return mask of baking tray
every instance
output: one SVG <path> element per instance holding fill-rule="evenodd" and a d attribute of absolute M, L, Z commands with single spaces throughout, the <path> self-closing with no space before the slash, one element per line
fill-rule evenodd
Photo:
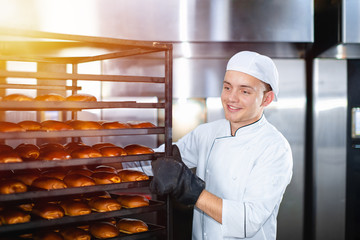
<path fill-rule="evenodd" d="M 110 129 L 88 130 L 72 130 L 50 131 L 37 131 L 15 132 L 0 132 L 0 139 L 25 139 L 44 138 L 48 138 L 71 137 L 96 137 L 105 136 L 128 135 L 137 135 L 160 134 L 165 134 L 165 127 L 155 127 L 153 128 L 136 128 L 114 129 Z"/>

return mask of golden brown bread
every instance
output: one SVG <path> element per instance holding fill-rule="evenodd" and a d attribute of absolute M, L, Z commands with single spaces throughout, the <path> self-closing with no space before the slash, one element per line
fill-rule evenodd
<path fill-rule="evenodd" d="M 51 142 L 49 143 L 45 143 L 40 145 L 40 151 L 56 150 L 64 150 L 65 148 L 62 144 L 58 143 L 55 143 Z"/>
<path fill-rule="evenodd" d="M 40 153 L 40 148 L 33 144 L 29 144 L 23 143 L 19 145 L 14 149 L 21 158 L 26 161 L 36 160 L 39 157 Z"/>
<path fill-rule="evenodd" d="M 26 130 L 19 125 L 20 124 L 10 122 L 2 121 L 0 123 L 0 132 L 25 132 Z"/>
<path fill-rule="evenodd" d="M 120 176 L 122 182 L 140 181 L 144 180 L 148 180 L 149 178 L 146 174 L 140 171 L 135 170 L 131 170 L 126 169 L 118 171 L 118 175 Z"/>
<path fill-rule="evenodd" d="M 40 95 L 36 97 L 35 98 L 36 101 L 65 101 L 65 97 L 62 96 L 62 95 L 54 93 L 48 93 L 50 94 L 46 94 Z"/>
<path fill-rule="evenodd" d="M 131 126 L 130 125 L 126 123 L 122 123 L 117 121 L 112 121 L 114 122 L 105 122 L 101 124 L 104 130 L 105 129 L 116 129 L 131 128 Z"/>
<path fill-rule="evenodd" d="M 76 200 L 63 200 L 65 201 L 61 201 L 60 205 L 63 209 L 65 213 L 65 215 L 74 216 L 90 214 L 91 213 L 91 209 L 85 202 Z"/>
<path fill-rule="evenodd" d="M 49 170 L 48 170 L 41 172 L 41 176 L 44 177 L 49 177 L 56 178 L 62 180 L 63 180 L 65 176 L 66 176 L 68 171 L 64 169 L 51 169 Z"/>
<path fill-rule="evenodd" d="M 119 235 L 119 231 L 115 225 L 108 222 L 95 222 L 91 224 L 90 225 L 89 230 L 92 236 L 96 237 L 94 238 L 102 239 L 111 238 L 115 237 Z"/>
<path fill-rule="evenodd" d="M 71 152 L 82 147 L 90 147 L 81 142 L 70 142 L 68 143 L 64 146 L 64 150 L 71 154 Z"/>
<path fill-rule="evenodd" d="M 41 230 L 43 231 L 39 231 L 33 234 L 33 239 L 36 240 L 64 240 L 60 233 L 54 231 L 48 230 Z"/>
<path fill-rule="evenodd" d="M 116 199 L 121 205 L 122 207 L 127 208 L 133 208 L 140 207 L 149 206 L 149 200 L 145 197 L 141 195 L 119 195 Z"/>
<path fill-rule="evenodd" d="M 102 142 L 100 143 L 99 143 L 92 145 L 93 148 L 97 150 L 99 150 L 104 147 L 116 147 L 116 145 L 111 143 L 106 142 Z"/>
<path fill-rule="evenodd" d="M 144 222 L 140 220 L 136 219 L 128 218 L 123 218 L 118 221 L 116 225 L 119 231 L 127 234 L 131 234 L 148 231 L 148 225 Z"/>
<path fill-rule="evenodd" d="M 92 102 L 97 101 L 96 97 L 92 95 L 83 93 L 77 93 L 79 94 L 74 94 L 70 96 L 69 95 L 66 99 L 66 101 L 90 101 Z"/>
<path fill-rule="evenodd" d="M 106 212 L 120 210 L 121 208 L 121 207 L 120 203 L 116 201 L 117 200 L 111 198 L 97 197 L 93 197 L 89 200 L 88 204 L 91 208 L 93 211 L 100 212 Z"/>
<path fill-rule="evenodd" d="M 74 120 L 73 121 L 69 121 L 68 125 L 69 125 L 75 129 L 78 130 L 95 130 L 102 129 L 102 127 L 98 122 L 92 121 Z"/>
<path fill-rule="evenodd" d="M 95 183 L 99 185 L 101 184 L 105 184 L 120 183 L 121 181 L 120 177 L 115 173 L 107 172 L 94 172 L 91 176 L 91 177 L 95 182 Z"/>
<path fill-rule="evenodd" d="M 106 172 L 117 173 L 117 171 L 115 167 L 106 165 L 100 165 L 96 166 L 93 170 L 95 172 Z"/>
<path fill-rule="evenodd" d="M 8 194 L 26 192 L 27 190 L 27 186 L 22 181 L 14 179 L 3 179 L 5 180 L 0 180 L 0 194 Z"/>
<path fill-rule="evenodd" d="M 127 155 L 127 153 L 123 148 L 116 146 L 114 147 L 104 147 L 100 148 L 100 153 L 103 155 L 101 156 L 108 157 L 125 156 Z"/>
<path fill-rule="evenodd" d="M 29 120 L 25 120 L 25 121 L 18 122 L 19 127 L 20 126 L 27 131 L 37 131 L 41 130 L 41 124 L 38 122 Z"/>
<path fill-rule="evenodd" d="M 154 153 L 153 149 L 149 148 L 149 147 L 138 144 L 131 144 L 129 145 L 128 145 L 124 148 L 128 155 L 148 154 L 150 154 Z"/>
<path fill-rule="evenodd" d="M 65 240 L 89 240 L 91 239 L 91 235 L 86 231 L 80 228 L 74 227 L 67 227 L 59 230 L 60 233 L 64 239 Z"/>
<path fill-rule="evenodd" d="M 0 212 L 0 219 L 2 224 L 15 224 L 29 222 L 31 218 L 30 214 L 22 210 L 14 208 L 9 209 L 9 208 L 6 209 Z"/>
<path fill-rule="evenodd" d="M 128 122 L 129 125 L 133 128 L 152 128 L 156 127 L 155 125 L 150 122 Z"/>
<path fill-rule="evenodd" d="M 95 185 L 95 181 L 90 177 L 85 176 L 80 174 L 72 174 L 65 176 L 65 178 L 63 180 L 68 187 L 80 187 L 91 186 Z"/>
<path fill-rule="evenodd" d="M 24 203 L 17 206 L 17 207 L 22 210 L 26 212 L 31 212 L 34 205 L 34 203 Z"/>
<path fill-rule="evenodd" d="M 50 131 L 60 131 L 69 130 L 73 130 L 73 127 L 63 122 L 54 120 L 48 120 L 41 122 L 41 130 Z"/>
<path fill-rule="evenodd" d="M 23 161 L 21 157 L 20 157 L 18 153 L 17 154 L 14 150 L 10 150 L 6 151 L 7 150 L 0 152 L 0 163 L 8 163 L 17 162 L 21 162 Z"/>
<path fill-rule="evenodd" d="M 73 174 L 80 174 L 88 177 L 92 177 L 91 176 L 93 173 L 93 171 L 89 169 L 81 168 L 77 168 L 79 169 L 73 169 L 68 172 L 68 175 Z"/>
<path fill-rule="evenodd" d="M 97 150 L 91 147 L 82 147 L 73 151 L 72 150 L 71 157 L 74 158 L 91 158 L 102 157 L 102 154 Z"/>
<path fill-rule="evenodd" d="M 60 189 L 67 188 L 66 184 L 61 180 L 56 178 L 50 177 L 39 177 L 32 182 L 31 186 L 34 187 L 43 189 L 47 190 Z"/>
<path fill-rule="evenodd" d="M 2 101 L 31 101 L 35 100 L 31 97 L 24 94 L 20 94 L 16 93 L 14 94 L 10 94 L 6 96 L 5 95 L 2 99 Z"/>
<path fill-rule="evenodd" d="M 36 203 L 33 208 L 32 211 L 32 213 L 42 218 L 47 219 L 53 219 L 62 218 L 64 215 L 64 210 L 58 205 L 54 203 L 46 203 L 42 202 L 40 203 Z"/>
<path fill-rule="evenodd" d="M 32 182 L 36 179 L 40 177 L 40 173 L 36 172 L 26 172 L 22 173 L 14 174 L 15 175 L 11 178 L 18 180 L 22 182 L 28 186 L 31 186 Z"/>
<path fill-rule="evenodd" d="M 5 151 L 10 151 L 14 149 L 10 146 L 6 144 L 0 144 L 0 152 Z"/>
<path fill-rule="evenodd" d="M 64 150 L 50 150 L 46 151 L 40 152 L 40 154 L 38 158 L 38 160 L 46 160 L 50 161 L 57 160 L 66 160 L 71 159 L 71 155 Z"/>

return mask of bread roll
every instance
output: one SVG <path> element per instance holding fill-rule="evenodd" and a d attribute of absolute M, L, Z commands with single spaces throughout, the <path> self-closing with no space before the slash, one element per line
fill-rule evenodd
<path fill-rule="evenodd" d="M 67 174 L 68 171 L 64 169 L 50 169 L 52 170 L 47 170 L 42 172 L 41 175 L 43 177 L 49 177 L 56 178 L 60 180 L 63 180 Z"/>
<path fill-rule="evenodd" d="M 99 143 L 92 145 L 93 148 L 99 151 L 101 148 L 106 147 L 116 147 L 116 145 L 111 143 L 105 142 L 101 142 L 103 143 Z"/>
<path fill-rule="evenodd" d="M 93 197 L 89 200 L 88 204 L 91 208 L 93 211 L 100 212 L 106 212 L 120 210 L 121 208 L 121 207 L 120 203 L 116 201 L 117 200 L 111 198 L 97 197 Z"/>
<path fill-rule="evenodd" d="M 122 207 L 127 208 L 133 208 L 140 207 L 149 206 L 149 200 L 145 197 L 141 195 L 119 195 L 116 199 L 121 205 Z"/>
<path fill-rule="evenodd" d="M 84 147 L 77 149 L 72 152 L 71 155 L 72 158 L 91 158 L 102 157 L 102 154 L 97 150 L 91 147 Z"/>
<path fill-rule="evenodd" d="M 17 206 L 17 207 L 22 210 L 26 212 L 31 212 L 34 205 L 34 203 L 24 203 Z"/>
<path fill-rule="evenodd" d="M 156 127 L 155 125 L 150 122 L 128 122 L 129 125 L 133 128 L 152 128 Z"/>
<path fill-rule="evenodd" d="M 12 147 L 6 144 L 0 144 L 0 152 L 5 151 L 11 151 L 14 149 Z"/>
<path fill-rule="evenodd" d="M 26 130 L 19 125 L 20 124 L 15 123 L 2 121 L 1 123 L 0 121 L 0 132 L 25 132 Z"/>
<path fill-rule="evenodd" d="M 40 173 L 36 172 L 27 172 L 29 173 L 25 173 L 13 174 L 15 175 L 11 178 L 18 180 L 22 182 L 28 186 L 31 186 L 32 182 L 36 179 L 40 177 Z"/>
<path fill-rule="evenodd" d="M 0 194 L 9 194 L 25 192 L 27 191 L 27 186 L 21 181 L 14 179 L 5 179 L 0 181 Z"/>
<path fill-rule="evenodd" d="M 119 231 L 116 226 L 108 222 L 95 222 L 91 224 L 89 230 L 92 236 L 93 236 L 98 239 L 104 239 L 111 238 L 115 237 L 119 235 Z"/>
<path fill-rule="evenodd" d="M 58 160 L 66 160 L 71 159 L 71 155 L 64 150 L 50 150 L 46 151 L 40 152 L 40 154 L 38 158 L 38 160 L 45 160 L 49 161 Z"/>
<path fill-rule="evenodd" d="M 102 127 L 99 123 L 94 121 L 90 121 L 74 120 L 75 121 L 71 121 L 67 124 L 69 125 L 75 129 L 78 130 L 95 130 L 102 129 Z"/>
<path fill-rule="evenodd" d="M 89 214 L 91 213 L 91 209 L 86 203 L 82 201 L 72 200 L 64 200 L 66 201 L 61 201 L 60 205 L 63 209 L 65 213 L 65 215 L 72 216 L 84 215 Z"/>
<path fill-rule="evenodd" d="M 120 177 L 117 174 L 109 172 L 94 172 L 91 176 L 91 177 L 95 182 L 95 183 L 99 185 L 101 184 L 105 184 L 120 183 L 121 181 Z"/>
<path fill-rule="evenodd" d="M 127 153 L 123 148 L 115 146 L 116 147 L 106 147 L 100 148 L 100 153 L 103 155 L 101 156 L 108 157 L 125 156 L 127 155 Z"/>
<path fill-rule="evenodd" d="M 64 146 L 65 148 L 64 147 L 65 151 L 67 151 L 70 155 L 71 153 L 71 152 L 82 147 L 90 147 L 81 142 L 70 142 L 68 143 Z"/>
<path fill-rule="evenodd" d="M 148 180 L 149 178 L 146 174 L 140 171 L 124 169 L 119 171 L 118 174 L 120 177 L 122 182 L 140 181 L 144 180 Z"/>
<path fill-rule="evenodd" d="M 150 154 L 154 153 L 153 149 L 149 148 L 149 147 L 138 144 L 131 144 L 129 145 L 128 145 L 124 148 L 128 155 L 148 154 Z"/>
<path fill-rule="evenodd" d="M 95 167 L 93 171 L 96 172 L 106 172 L 117 173 L 117 171 L 115 167 L 106 165 L 99 165 Z"/>
<path fill-rule="evenodd" d="M 62 218 L 64 215 L 64 210 L 58 205 L 54 203 L 46 203 L 42 202 L 40 203 L 36 203 L 33 208 L 32 211 L 32 213 L 42 218 L 47 219 L 53 219 Z"/>
<path fill-rule="evenodd" d="M 81 93 L 77 93 L 79 94 L 74 94 L 70 96 L 69 96 L 65 99 L 68 101 L 87 101 L 96 102 L 97 100 L 95 96 L 89 94 Z"/>
<path fill-rule="evenodd" d="M 85 176 L 80 174 L 72 174 L 65 176 L 65 178 L 63 180 L 68 187 L 80 187 L 91 186 L 95 185 L 95 181 L 90 177 Z"/>
<path fill-rule="evenodd" d="M 40 146 L 40 151 L 56 150 L 64 150 L 65 148 L 62 144 L 58 143 L 54 143 L 50 142 L 52 143 L 45 143 L 41 145 Z"/>
<path fill-rule="evenodd" d="M 15 224 L 29 222 L 31 218 L 30 214 L 19 209 L 13 208 L 10 209 L 8 208 L 0 212 L 0 219 L 2 224 Z"/>
<path fill-rule="evenodd" d="M 31 101 L 35 100 L 33 98 L 23 94 L 19 94 L 15 93 L 16 94 L 10 94 L 6 96 L 5 95 L 2 99 L 2 101 Z"/>
<path fill-rule="evenodd" d="M 140 220 L 136 219 L 127 218 L 123 218 L 118 221 L 116 225 L 119 231 L 127 234 L 131 234 L 148 231 L 148 225 L 144 222 Z"/>
<path fill-rule="evenodd" d="M 65 240 L 89 240 L 91 239 L 91 235 L 89 233 L 82 229 L 74 227 L 66 227 L 68 228 L 60 229 L 60 233 L 64 239 Z"/>
<path fill-rule="evenodd" d="M 23 144 L 18 145 L 14 150 L 16 151 L 21 158 L 27 161 L 31 160 L 35 160 L 39 157 L 40 153 L 40 149 L 36 145 L 23 143 Z"/>
<path fill-rule="evenodd" d="M 50 131 L 60 131 L 69 130 L 73 130 L 73 127 L 63 122 L 54 120 L 48 120 L 41 122 L 41 130 Z"/>
<path fill-rule="evenodd" d="M 80 169 L 74 169 L 69 171 L 68 174 L 68 175 L 73 174 L 79 174 L 84 176 L 91 177 L 91 176 L 93 173 L 93 171 L 89 169 L 82 169 L 78 168 Z"/>
<path fill-rule="evenodd" d="M 9 150 L 11 151 L 4 151 L 0 152 L 0 163 L 8 163 L 19 162 L 23 162 L 22 158 L 13 150 Z"/>
<path fill-rule="evenodd" d="M 41 124 L 38 122 L 29 120 L 25 120 L 25 121 L 18 122 L 17 124 L 27 131 L 40 131 L 41 129 Z"/>
<path fill-rule="evenodd" d="M 65 97 L 62 96 L 62 95 L 54 93 L 50 93 L 48 94 L 40 95 L 36 97 L 35 98 L 36 101 L 65 101 Z"/>
<path fill-rule="evenodd" d="M 44 231 L 39 231 L 33 234 L 33 239 L 36 240 L 64 240 L 60 233 L 54 231 L 48 230 L 42 230 Z"/>
<path fill-rule="evenodd" d="M 123 123 L 115 121 L 113 122 L 105 122 L 101 124 L 103 129 L 116 129 L 131 128 L 131 126 L 130 125 L 126 123 Z"/>
<path fill-rule="evenodd" d="M 56 178 L 50 177 L 39 177 L 33 181 L 31 186 L 34 187 L 43 189 L 47 190 L 60 189 L 67 188 L 66 184 L 61 180 Z"/>

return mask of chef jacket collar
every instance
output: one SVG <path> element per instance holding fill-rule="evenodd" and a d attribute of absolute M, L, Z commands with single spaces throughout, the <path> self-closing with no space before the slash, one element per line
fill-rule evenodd
<path fill-rule="evenodd" d="M 236 130 L 235 133 L 234 137 L 242 135 L 247 133 L 248 132 L 252 132 L 259 128 L 261 126 L 265 124 L 267 120 L 266 119 L 263 113 L 261 117 L 259 120 L 258 120 L 254 122 L 247 125 L 241 127 Z M 231 134 L 231 130 L 230 121 L 229 124 L 229 128 L 228 126 L 229 132 L 229 136 L 233 136 Z"/>

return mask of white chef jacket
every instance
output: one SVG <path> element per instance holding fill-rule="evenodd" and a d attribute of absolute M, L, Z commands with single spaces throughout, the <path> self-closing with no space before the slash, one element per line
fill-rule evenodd
<path fill-rule="evenodd" d="M 279 131 L 267 121 L 264 114 L 261 119 L 254 123 L 240 128 L 236 131 L 235 136 L 231 136 L 230 122 L 224 119 L 200 125 L 194 130 L 179 140 L 176 144 L 179 148 L 184 162 L 190 168 L 196 167 L 196 174 L 205 181 L 207 191 L 223 199 L 222 225 L 195 207 L 194 211 L 192 240 L 244 239 L 259 240 L 276 240 L 276 219 L 283 194 L 292 177 L 292 156 L 291 149 L 287 141 Z M 157 150 L 163 151 L 162 147 Z"/>

